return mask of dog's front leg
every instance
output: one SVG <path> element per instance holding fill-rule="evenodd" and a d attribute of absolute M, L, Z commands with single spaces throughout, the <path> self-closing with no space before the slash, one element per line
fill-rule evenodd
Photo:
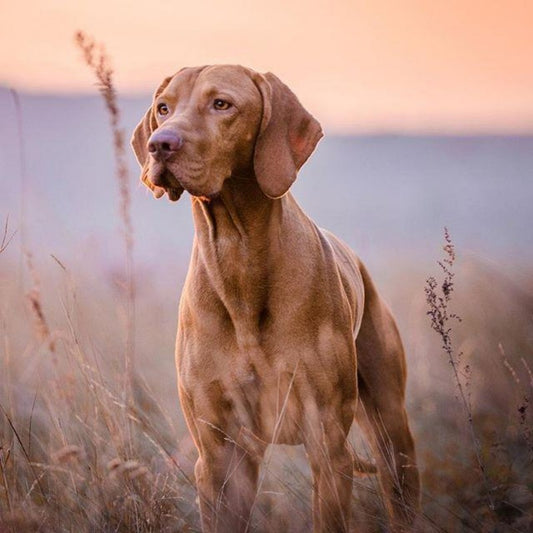
<path fill-rule="evenodd" d="M 305 446 L 313 474 L 313 528 L 315 533 L 336 532 L 349 532 L 350 520 L 350 511 L 354 462 L 352 454 L 346 444 L 346 433 L 337 425 L 326 427 L 322 425 L 320 434 L 315 430 L 312 434 L 307 436 Z"/>
<path fill-rule="evenodd" d="M 256 495 L 258 471 L 261 458 L 251 454 L 236 443 L 231 443 L 229 439 L 222 442 L 212 443 L 207 446 L 201 446 L 200 455 L 195 468 L 195 475 L 199 495 L 202 526 L 204 532 L 227 532 L 236 533 L 249 529 L 250 514 Z"/>

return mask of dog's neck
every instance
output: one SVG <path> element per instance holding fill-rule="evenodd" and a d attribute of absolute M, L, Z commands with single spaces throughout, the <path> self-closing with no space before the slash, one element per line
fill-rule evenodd
<path fill-rule="evenodd" d="M 234 177 L 227 179 L 221 192 L 216 198 L 210 199 L 192 197 L 192 206 L 196 235 L 200 245 L 212 246 L 221 241 L 226 242 L 230 240 L 252 248 L 262 247 L 269 242 L 265 237 L 267 232 L 272 231 L 281 221 L 280 215 L 288 200 L 288 196 L 278 200 L 268 199 L 260 189 L 255 179 Z"/>
<path fill-rule="evenodd" d="M 259 328 L 268 307 L 269 288 L 273 280 L 274 269 L 283 268 L 284 252 L 283 236 L 291 219 L 290 213 L 295 202 L 289 193 L 279 200 L 268 199 L 259 188 L 256 181 L 232 178 L 227 180 L 220 195 L 216 198 L 208 201 L 192 197 L 192 206 L 195 228 L 195 239 L 192 260 L 198 273 L 203 271 L 210 281 L 205 284 L 215 291 L 210 297 L 218 297 L 230 316 L 235 328 L 239 330 L 238 339 L 257 339 Z"/>

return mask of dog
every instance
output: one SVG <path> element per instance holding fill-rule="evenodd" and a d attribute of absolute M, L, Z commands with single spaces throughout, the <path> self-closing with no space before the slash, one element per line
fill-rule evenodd
<path fill-rule="evenodd" d="M 268 444 L 304 445 L 313 475 L 313 531 L 349 531 L 353 474 L 377 471 L 393 530 L 409 529 L 419 509 L 419 479 L 414 446 L 405 408 L 406 363 L 402 343 L 394 320 L 360 259 L 332 233 L 318 228 L 299 206 L 288 189 L 323 135 L 319 122 L 306 111 L 291 90 L 271 73 L 261 74 L 236 64 L 185 68 L 164 80 L 155 93 L 153 103 L 133 133 L 132 146 L 142 170 L 141 179 L 157 199 L 166 193 L 171 201 L 178 201 L 184 190 L 191 194 L 195 233 L 191 259 L 180 302 L 176 349 L 179 396 L 187 424 L 199 454 L 195 469 L 203 531 L 249 531 L 261 462 Z M 375 465 L 357 458 L 346 443 L 354 419 L 364 430 L 375 456 Z"/>

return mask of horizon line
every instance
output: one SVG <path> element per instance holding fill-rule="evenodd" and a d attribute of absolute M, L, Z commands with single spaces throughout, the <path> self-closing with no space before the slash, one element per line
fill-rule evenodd
<path fill-rule="evenodd" d="M 359 123 L 343 124 L 334 124 L 326 119 L 321 120 L 326 136 L 348 137 L 352 136 L 369 137 L 455 137 L 459 138 L 488 137 L 524 138 L 533 137 L 533 119 L 530 124 L 515 125 L 502 123 L 498 124 L 488 124 L 486 120 L 475 124 L 467 118 L 462 125 L 450 125 L 451 120 L 440 120 L 427 116 L 420 120 L 403 121 L 396 117 L 386 118 L 386 112 L 374 121 L 365 120 Z M 67 100 L 91 98 L 97 99 L 101 98 L 96 82 L 93 89 L 60 89 L 52 90 L 48 88 L 42 90 L 26 87 L 27 88 L 14 87 L 0 80 L 0 92 L 14 92 L 22 97 Z M 145 98 L 150 101 L 152 97 L 151 91 L 141 90 L 117 91 L 118 100 L 140 100 Z M 426 125 L 429 120 L 434 124 L 430 127 Z M 320 116 L 315 110 L 314 115 Z"/>

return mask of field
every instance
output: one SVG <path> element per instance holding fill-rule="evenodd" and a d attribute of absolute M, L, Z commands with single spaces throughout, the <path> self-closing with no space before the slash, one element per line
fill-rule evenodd
<path fill-rule="evenodd" d="M 193 531 L 199 528 L 192 468 L 196 456 L 178 407 L 173 364 L 173 342 L 179 287 L 175 280 L 151 280 L 149 271 L 136 276 L 135 361 L 132 398 L 125 393 L 124 358 L 128 317 L 122 281 L 116 272 L 93 271 L 50 257 L 40 261 L 18 258 L 14 239 L 0 257 L 0 319 L 2 326 L 0 491 L 1 531 Z M 407 349 L 409 368 L 408 407 L 416 440 L 423 485 L 423 515 L 419 518 L 421 531 L 529 531 L 533 523 L 533 443 L 531 401 L 532 310 L 531 285 L 518 284 L 473 259 L 462 258 L 459 250 L 450 307 L 462 320 L 450 319 L 454 358 L 460 354 L 460 378 L 473 419 L 467 413 L 440 337 L 431 329 L 424 287 L 425 276 L 436 275 L 438 295 L 444 274 L 438 266 L 429 274 L 401 268 L 382 290 L 398 318 Z M 308 531 L 310 526 L 310 476 L 301 448 L 276 447 L 264 467 L 266 474 L 253 519 L 253 531 Z M 363 531 L 386 531 L 385 518 L 375 477 L 357 478 L 352 497 L 355 521 Z M 354 427 L 353 445 L 365 456 L 365 445 Z"/>

